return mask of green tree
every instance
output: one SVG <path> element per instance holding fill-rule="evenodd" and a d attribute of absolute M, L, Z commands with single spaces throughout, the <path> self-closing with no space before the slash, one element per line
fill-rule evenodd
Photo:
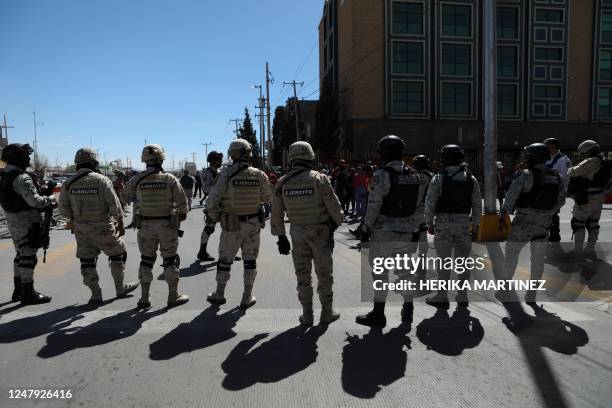
<path fill-rule="evenodd" d="M 339 117 L 339 109 L 338 96 L 329 77 L 326 77 L 323 82 L 319 102 L 317 105 L 315 119 L 316 132 L 312 138 L 312 144 L 315 149 L 319 150 L 322 155 L 328 157 L 334 157 L 339 144 L 337 132 L 339 124 L 338 115 Z"/>
<path fill-rule="evenodd" d="M 252 149 L 253 157 L 252 162 L 253 166 L 257 167 L 261 167 L 260 152 L 260 147 L 257 138 L 256 131 L 254 130 L 248 108 L 245 107 L 245 112 L 243 121 L 241 126 L 238 131 L 238 137 L 246 140 L 252 145 Z"/>

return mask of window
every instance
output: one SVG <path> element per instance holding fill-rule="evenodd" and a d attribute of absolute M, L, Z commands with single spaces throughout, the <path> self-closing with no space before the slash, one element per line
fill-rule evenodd
<path fill-rule="evenodd" d="M 608 43 L 612 43 L 612 13 L 603 13 L 602 16 L 601 39 L 602 42 Z"/>
<path fill-rule="evenodd" d="M 543 61 L 563 61 L 563 52 L 562 48 L 554 48 L 536 47 L 535 52 L 535 59 Z"/>
<path fill-rule="evenodd" d="M 498 85 L 497 108 L 498 116 L 517 116 L 517 90 L 516 85 Z"/>
<path fill-rule="evenodd" d="M 562 105 L 560 104 L 550 104 L 549 107 L 549 116 L 561 116 L 562 114 Z"/>
<path fill-rule="evenodd" d="M 442 96 L 441 115 L 454 115 L 469 116 L 471 113 L 471 85 L 466 83 L 442 83 Z"/>
<path fill-rule="evenodd" d="M 415 43 L 394 41 L 393 44 L 393 74 L 405 74 L 420 75 L 424 73 L 423 62 L 423 43 Z"/>
<path fill-rule="evenodd" d="M 534 97 L 540 99 L 560 99 L 562 95 L 561 94 L 561 86 L 551 85 L 538 85 L 534 87 Z"/>
<path fill-rule="evenodd" d="M 534 79 L 545 80 L 547 75 L 547 67 L 545 66 L 540 66 L 534 66 Z"/>
<path fill-rule="evenodd" d="M 518 9 L 514 7 L 498 7 L 496 16 L 497 20 L 497 39 L 518 39 Z"/>
<path fill-rule="evenodd" d="M 415 35 L 421 35 L 423 32 L 423 5 L 419 3 L 408 3 L 395 1 L 392 5 L 392 31 L 394 34 Z"/>
<path fill-rule="evenodd" d="M 532 105 L 532 111 L 534 116 L 545 116 L 546 114 L 546 105 L 544 104 L 538 103 Z"/>
<path fill-rule="evenodd" d="M 560 9 L 546 9 L 536 8 L 535 17 L 536 22 L 543 23 L 563 23 L 564 19 L 564 11 Z"/>
<path fill-rule="evenodd" d="M 597 107 L 598 111 L 598 116 L 601 118 L 612 119 L 612 87 L 599 87 L 598 103 Z"/>
<path fill-rule="evenodd" d="M 552 28 L 551 31 L 551 42 L 564 42 L 564 29 L 562 28 Z"/>
<path fill-rule="evenodd" d="M 442 75 L 463 76 L 471 76 L 471 46 L 467 44 L 442 44 Z"/>
<path fill-rule="evenodd" d="M 545 42 L 547 41 L 547 32 L 548 32 L 547 28 L 541 28 L 537 27 L 539 28 L 535 28 L 535 39 L 536 41 Z"/>
<path fill-rule="evenodd" d="M 497 56 L 497 76 L 500 78 L 517 78 L 517 48 L 512 46 L 499 46 Z"/>
<path fill-rule="evenodd" d="M 612 80 L 612 50 L 602 50 L 600 55 L 599 72 L 599 80 Z"/>
<path fill-rule="evenodd" d="M 550 79 L 553 80 L 562 80 L 563 78 L 563 68 L 561 67 L 551 67 L 550 70 Z"/>
<path fill-rule="evenodd" d="M 393 81 L 392 85 L 393 91 L 392 90 L 393 96 L 393 113 L 400 114 L 420 114 L 424 113 L 424 101 L 423 82 Z"/>
<path fill-rule="evenodd" d="M 471 10 L 470 6 L 450 5 L 442 5 L 442 33 L 444 36 L 463 37 L 471 37 Z"/>

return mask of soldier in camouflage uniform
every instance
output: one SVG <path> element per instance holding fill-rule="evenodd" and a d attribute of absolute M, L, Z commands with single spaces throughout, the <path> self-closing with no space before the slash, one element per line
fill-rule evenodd
<path fill-rule="evenodd" d="M 208 154 L 207 160 L 209 163 L 209 167 L 203 171 L 201 177 L 204 196 L 200 202 L 200 206 L 209 194 L 216 183 L 219 173 L 219 168 L 222 166 L 223 154 L 217 151 L 213 151 Z M 197 255 L 197 259 L 201 261 L 214 261 L 214 258 L 210 256 L 207 250 L 207 244 L 210 237 L 214 230 L 214 224 L 211 225 L 205 214 L 205 226 L 201 234 L 201 240 L 200 249 Z M 203 211 L 206 215 L 206 210 Z"/>
<path fill-rule="evenodd" d="M 61 214 L 68 218 L 73 228 L 77 243 L 76 257 L 80 259 L 83 282 L 92 292 L 89 304 L 101 304 L 103 300 L 96 265 L 100 252 L 104 252 L 108 257 L 117 297 L 122 298 L 138 287 L 138 283 L 124 283 L 125 262 L 127 258 L 126 246 L 122 237 L 125 233 L 123 222 L 123 213 L 121 204 L 115 192 L 111 181 L 105 176 L 99 173 L 97 156 L 95 151 L 90 148 L 83 148 L 76 151 L 75 160 L 77 174 L 63 184 L 60 196 L 59 207 Z"/>
<path fill-rule="evenodd" d="M 529 242 L 531 251 L 531 279 L 541 279 L 543 273 L 548 237 L 553 215 L 557 213 L 565 201 L 565 189 L 564 184 L 557 170 L 547 167 L 546 162 L 548 158 L 548 148 L 543 143 L 535 143 L 524 148 L 524 162 L 526 166 L 513 181 L 506 194 L 499 218 L 500 229 L 504 229 L 506 215 L 514 212 L 515 216 L 512 223 L 512 228 L 507 241 L 504 262 L 504 279 L 512 279 L 516 269 L 520 251 Z M 536 298 L 536 291 L 528 291 L 526 295 L 526 303 L 534 307 Z M 500 293 L 496 293 L 501 301 Z"/>
<path fill-rule="evenodd" d="M 362 227 L 362 243 L 371 239 L 369 251 L 369 264 L 373 265 L 374 258 L 382 257 L 387 258 L 405 254 L 411 254 L 416 251 L 417 243 L 414 239 L 414 234 L 421 222 L 417 209 L 418 204 L 422 199 L 423 191 L 419 174 L 414 168 L 405 165 L 402 160 L 402 153 L 405 145 L 402 139 L 392 134 L 379 139 L 377 150 L 385 166 L 375 172 L 372 181 L 372 190 L 369 195 L 366 213 Z M 371 312 L 356 317 L 356 323 L 368 326 L 386 326 L 386 317 L 384 312 L 387 295 L 386 291 L 375 291 L 374 298 L 374 306 Z M 413 307 L 412 298 L 405 294 L 401 314 L 402 322 L 412 323 Z M 392 271 L 386 270 L 380 275 L 373 275 L 374 279 L 387 281 Z M 411 271 L 397 272 L 401 279 L 408 279 Z"/>
<path fill-rule="evenodd" d="M 420 256 L 426 257 L 428 252 L 429 246 L 427 238 L 427 227 L 424 213 L 426 192 L 433 176 L 430 159 L 424 155 L 419 155 L 413 158 L 413 166 L 419 173 L 421 180 L 421 187 L 423 191 L 422 195 L 423 199 L 419 201 L 416 212 L 415 217 L 421 221 L 415 233 L 415 237 L 418 242 L 418 248 L 417 255 Z M 424 278 L 426 275 L 426 270 L 424 266 L 415 271 L 419 278 Z"/>
<path fill-rule="evenodd" d="M 289 149 L 288 158 L 292 169 L 276 183 L 271 219 L 271 231 L 273 236 L 278 236 L 279 253 L 287 256 L 292 248 L 286 236 L 284 217 L 286 212 L 291 224 L 290 234 L 293 246 L 292 254 L 297 280 L 298 299 L 302 305 L 303 313 L 299 319 L 302 324 L 308 326 L 313 325 L 313 294 L 311 270 L 313 261 L 318 281 L 317 290 L 322 307 L 320 322 L 327 325 L 341 316 L 333 310 L 333 262 L 332 258 L 333 242 L 333 233 L 343 220 L 343 215 L 340 203 L 327 176 L 323 175 L 312 169 L 315 157 L 312 147 L 306 142 L 300 141 L 292 144 Z"/>
<path fill-rule="evenodd" d="M 205 207 L 209 218 L 208 225 L 214 225 L 219 221 L 222 229 L 219 247 L 219 257 L 216 276 L 217 286 L 216 290 L 208 295 L 207 300 L 213 305 L 223 305 L 226 301 L 224 295 L 226 285 L 230 277 L 231 266 L 239 249 L 241 249 L 244 267 L 244 290 L 240 306 L 244 310 L 256 304 L 256 299 L 252 294 L 253 286 L 257 272 L 256 265 L 260 243 L 260 231 L 264 226 L 264 221 L 262 204 L 271 202 L 271 194 L 269 181 L 264 172 L 250 165 L 250 159 L 252 155 L 251 145 L 244 139 L 236 139 L 230 144 L 228 154 L 234 163 L 220 174 L 214 189 L 210 193 L 205 201 Z"/>
<path fill-rule="evenodd" d="M 11 300 L 15 302 L 21 300 L 22 305 L 46 303 L 51 301 L 51 297 L 40 294 L 34 290 L 33 274 L 38 261 L 37 252 L 42 245 L 41 234 L 41 210 L 57 204 L 53 196 L 45 196 L 40 188 L 36 175 L 25 171 L 30 165 L 30 155 L 33 151 L 29 145 L 15 144 L 10 144 L 3 149 L 1 160 L 8 164 L 0 174 L 0 202 L 6 214 L 8 227 L 16 252 L 14 260 L 14 291 Z"/>
<path fill-rule="evenodd" d="M 456 145 L 446 145 L 440 150 L 441 158 L 444 169 L 433 177 L 429 185 L 425 201 L 425 216 L 428 232 L 434 236 L 434 243 L 438 257 L 443 260 L 454 255 L 456 257 L 468 257 L 471 251 L 471 237 L 476 235 L 479 227 L 482 208 L 481 196 L 478 181 L 466 168 L 464 162 L 464 153 L 461 147 Z M 427 304 L 444 309 L 450 307 L 446 290 L 440 290 L 437 294 L 426 299 Z M 455 299 L 460 307 L 468 307 L 468 299 L 466 291 L 459 291 Z M 441 266 L 438 271 L 438 279 L 448 281 L 450 277 L 450 271 Z M 469 279 L 469 271 L 459 275 L 459 279 Z M 472 225 L 470 236 L 470 224 Z"/>
<path fill-rule="evenodd" d="M 602 155 L 599 144 L 591 140 L 586 140 L 578 146 L 578 152 L 584 160 L 567 171 L 570 179 L 569 193 L 574 197 L 575 204 L 573 208 L 571 224 L 575 242 L 575 255 L 582 255 L 586 232 L 588 232 L 588 240 L 586 251 L 588 255 L 593 255 L 600 230 L 599 222 L 605 198 L 605 193 L 610 177 L 611 168 L 609 162 Z"/>
<path fill-rule="evenodd" d="M 138 302 L 138 306 L 143 308 L 150 307 L 149 291 L 153 276 L 152 272 L 158 248 L 163 258 L 164 276 L 169 288 L 167 307 L 173 307 L 188 302 L 189 296 L 178 293 L 180 259 L 177 253 L 179 241 L 179 232 L 180 222 L 186 219 L 187 209 L 186 196 L 177 178 L 171 174 L 164 172 L 162 166 L 165 156 L 165 152 L 161 146 L 153 144 L 144 147 L 141 157 L 142 162 L 146 163 L 146 170 L 131 179 L 124 190 L 123 195 L 125 202 L 129 203 L 137 199 L 139 204 L 137 211 L 135 224 L 138 229 L 138 243 L 141 254 L 141 261 L 139 271 L 139 279 L 141 284 L 142 294 L 141 298 Z"/>

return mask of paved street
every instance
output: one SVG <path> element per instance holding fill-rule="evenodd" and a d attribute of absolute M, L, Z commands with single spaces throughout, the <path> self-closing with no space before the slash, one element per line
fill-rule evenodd
<path fill-rule="evenodd" d="M 192 263 L 198 248 L 203 215 L 196 205 L 184 226 L 185 234 L 180 247 L 182 264 L 180 288 L 192 298 L 188 304 L 168 311 L 165 307 L 167 287 L 164 281 L 155 281 L 152 290 L 153 307 L 145 312 L 134 309 L 138 297 L 109 301 L 95 311 L 84 306 L 90 294 L 81 281 L 79 264 L 74 255 L 76 245 L 69 231 L 54 230 L 46 264 L 39 264 L 35 277 L 38 289 L 54 297 L 51 304 L 21 308 L 9 303 L 0 303 L 0 407 L 50 406 L 129 407 L 313 406 L 398 407 L 611 407 L 612 399 L 612 323 L 609 303 L 547 303 L 544 307 L 548 313 L 518 337 L 501 322 L 506 313 L 499 303 L 472 303 L 470 316 L 455 312 L 451 303 L 450 318 L 435 315 L 435 309 L 417 302 L 412 328 L 400 328 L 399 304 L 388 306 L 388 324 L 382 332 L 355 325 L 355 316 L 368 310 L 369 304 L 360 302 L 360 257 L 347 230 L 356 226 L 343 225 L 338 232 L 334 257 L 336 306 L 343 316 L 329 327 L 318 326 L 306 331 L 297 324 L 300 311 L 295 289 L 296 284 L 290 257 L 278 255 L 268 227 L 263 231 L 255 293 L 259 302 L 244 314 L 237 309 L 242 289 L 242 262 L 235 262 L 227 292 L 228 303 L 218 310 L 209 307 L 204 296 L 214 288 L 215 266 Z M 0 241 L 0 301 L 11 298 L 13 244 L 7 239 Z M 8 400 L 8 389 L 47 389 L 71 389 L 72 400 Z M 127 277 L 135 281 L 139 262 L 135 231 L 127 232 L 129 251 Z M 108 297 L 114 292 L 105 256 L 98 263 L 104 295 Z M 602 224 L 602 241 L 612 241 L 612 208 L 605 209 Z M 561 214 L 563 239 L 569 240 L 570 203 Z M 211 240 L 212 255 L 216 257 L 219 228 Z M 158 259 L 155 276 L 162 271 Z"/>

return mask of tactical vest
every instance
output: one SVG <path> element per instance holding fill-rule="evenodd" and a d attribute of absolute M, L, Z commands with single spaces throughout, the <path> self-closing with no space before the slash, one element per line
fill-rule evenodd
<path fill-rule="evenodd" d="M 383 170 L 389 175 L 390 183 L 390 188 L 388 193 L 383 199 L 382 205 L 380 210 L 380 214 L 388 217 L 397 218 L 409 217 L 415 212 L 417 205 L 420 182 L 419 174 L 414 170 L 410 168 L 404 167 L 401 172 L 389 167 L 384 167 Z"/>
<path fill-rule="evenodd" d="M 85 176 L 79 177 L 79 175 L 73 177 L 73 181 L 69 180 L 67 183 L 69 184 L 68 189 L 69 199 L 75 222 L 98 222 L 105 221 L 109 218 L 107 205 L 104 196 L 104 189 L 108 187 L 104 183 L 103 176 L 89 170 Z"/>
<path fill-rule="evenodd" d="M 6 213 L 16 213 L 21 211 L 34 209 L 33 207 L 29 206 L 25 200 L 14 190 L 13 185 L 14 182 L 17 177 L 26 172 L 22 170 L 16 170 L 18 171 L 6 172 L 4 171 L 0 172 L 0 204 Z"/>
<path fill-rule="evenodd" d="M 261 203 L 260 191 L 261 189 L 261 176 L 258 169 L 249 166 L 229 176 L 227 180 L 225 195 L 223 201 L 223 212 L 234 215 L 252 215 L 257 214 Z"/>
<path fill-rule="evenodd" d="M 293 177 L 287 178 L 287 181 L 283 181 L 282 188 L 282 199 L 286 209 L 289 220 L 292 224 L 301 225 L 311 225 L 324 223 L 329 217 L 319 191 L 316 187 L 318 173 L 314 171 L 306 171 Z"/>
<path fill-rule="evenodd" d="M 557 203 L 562 181 L 558 172 L 552 169 L 547 168 L 543 170 L 535 169 L 529 169 L 532 173 L 534 181 L 533 186 L 530 191 L 521 193 L 515 206 L 518 208 L 528 208 L 538 210 L 552 210 Z"/>
<path fill-rule="evenodd" d="M 152 172 L 145 173 L 137 182 L 136 187 L 136 194 L 141 215 L 147 217 L 161 217 L 170 216 L 174 207 L 172 187 L 174 177 L 161 171 Z"/>
<path fill-rule="evenodd" d="M 593 179 L 590 183 L 589 188 L 594 188 L 603 189 L 607 188 L 610 177 L 611 168 L 610 163 L 607 159 L 601 159 L 601 166 L 598 172 L 594 175 Z"/>
<path fill-rule="evenodd" d="M 442 180 L 441 195 L 436 204 L 435 214 L 470 214 L 472 206 L 472 195 L 474 186 L 474 182 L 471 173 L 466 171 L 466 176 L 465 180 L 457 180 L 453 179 L 454 175 L 466 170 L 460 168 L 457 172 L 449 175 L 447 170 L 443 170 L 440 174 Z"/>

